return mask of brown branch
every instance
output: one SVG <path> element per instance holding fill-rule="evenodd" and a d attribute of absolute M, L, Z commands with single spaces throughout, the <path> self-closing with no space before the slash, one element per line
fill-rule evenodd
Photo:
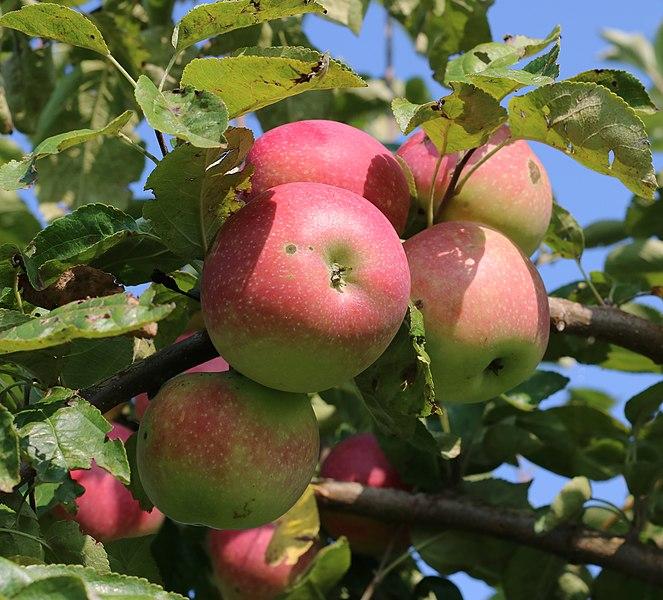
<path fill-rule="evenodd" d="M 414 494 L 399 490 L 364 487 L 358 483 L 326 481 L 316 485 L 316 494 L 320 502 L 336 509 L 387 521 L 425 526 L 428 530 L 445 528 L 483 534 L 521 544 L 560 556 L 574 563 L 599 565 L 663 587 L 663 551 L 655 547 L 573 525 L 564 525 L 544 534 L 536 534 L 534 530 L 535 517 L 529 513 L 481 504 L 460 496 L 436 495 L 418 493 Z"/>
<path fill-rule="evenodd" d="M 650 358 L 657 364 L 663 364 L 663 328 L 655 323 L 628 313 L 615 307 L 603 306 L 587 306 L 559 298 L 550 297 L 549 301 L 551 317 L 551 327 L 554 332 L 574 335 L 584 337 L 591 337 L 614 344 L 633 351 Z"/>

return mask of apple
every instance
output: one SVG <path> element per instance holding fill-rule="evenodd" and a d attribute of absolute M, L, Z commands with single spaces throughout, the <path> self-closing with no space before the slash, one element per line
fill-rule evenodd
<path fill-rule="evenodd" d="M 369 487 L 383 488 L 410 489 L 401 479 L 397 471 L 389 462 L 374 435 L 366 432 L 348 437 L 331 449 L 322 464 L 320 473 L 322 477 L 342 481 L 357 482 Z M 409 532 L 406 528 L 399 532 L 396 525 L 361 516 L 337 512 L 327 508 L 321 508 L 320 513 L 322 527 L 333 537 L 347 536 L 353 551 L 362 554 L 380 557 L 388 546 L 395 534 L 398 535 L 393 545 L 394 550 L 405 549 L 409 544 Z"/>
<path fill-rule="evenodd" d="M 294 565 L 284 564 L 270 565 L 266 560 L 266 551 L 276 528 L 276 524 L 268 524 L 257 528 L 238 531 L 211 531 L 209 535 L 209 551 L 216 583 L 222 594 L 224 600 L 272 600 L 278 597 L 309 565 L 317 550 L 315 546 L 299 558 Z"/>
<path fill-rule="evenodd" d="M 159 529 L 164 519 L 163 513 L 155 509 L 150 512 L 142 510 L 127 488 L 117 479 L 94 463 L 90 470 L 75 470 L 71 472 L 72 479 L 85 488 L 85 492 L 76 501 L 78 511 L 73 515 L 61 508 L 55 512 L 61 518 L 73 519 L 78 522 L 82 531 L 99 541 L 105 542 L 123 538 L 136 537 L 153 533 Z M 112 431 L 107 435 L 111 439 L 120 439 L 125 443 L 132 433 L 128 428 L 119 424 L 114 424 Z"/>
<path fill-rule="evenodd" d="M 181 523 L 207 526 L 220 529 L 240 529 L 259 526 L 277 519 L 294 505 L 304 491 L 315 471 L 319 449 L 319 434 L 315 415 L 307 395 L 286 393 L 264 387 L 231 370 L 223 373 L 193 373 L 180 375 L 165 383 L 150 404 L 140 424 L 137 447 L 137 466 L 144 489 L 154 504 L 171 519 Z"/>
<path fill-rule="evenodd" d="M 202 310 L 207 330 L 218 352 L 238 371 L 262 385 L 290 392 L 316 392 L 343 383 L 365 369 L 379 357 L 396 334 L 407 308 L 410 284 L 407 261 L 399 238 L 383 214 L 364 198 L 344 189 L 317 183 L 304 182 L 280 185 L 267 191 L 229 218 L 221 228 L 204 264 L 201 289 Z"/>
<path fill-rule="evenodd" d="M 346 189 L 364 197 L 380 209 L 399 233 L 403 231 L 406 223 L 410 202 L 407 181 L 398 162 L 386 147 L 367 133 L 343 123 L 325 120 L 306 120 L 282 125 L 267 132 L 257 139 L 247 157 L 247 162 L 255 167 L 249 198 L 253 198 L 268 189 L 281 184 L 304 181 L 327 184 Z"/>
<path fill-rule="evenodd" d="M 544 237 L 550 221 L 553 201 L 550 183 L 545 169 L 526 141 L 518 140 L 507 144 L 490 157 L 471 174 L 458 193 L 446 201 L 437 215 L 437 221 L 475 221 L 497 229 L 509 237 L 529 256 L 537 249 Z M 411 169 L 415 180 L 420 204 L 425 208 L 427 206 L 434 169 L 439 154 L 430 140 L 420 131 L 407 140 L 398 152 Z M 495 132 L 486 144 L 475 151 L 461 173 L 459 183 L 474 165 L 510 135 L 509 127 L 503 126 Z M 456 165 L 456 156 L 444 156 L 436 181 L 436 211 L 448 187 L 452 172 Z"/>
<path fill-rule="evenodd" d="M 423 130 L 419 130 L 409 137 L 397 151 L 397 155 L 401 157 L 408 166 L 412 174 L 416 188 L 418 204 L 422 211 L 426 212 L 429 206 L 432 184 L 439 153 L 432 141 L 428 138 Z M 435 213 L 450 182 L 453 170 L 456 166 L 457 154 L 448 154 L 443 157 L 435 179 L 434 208 Z"/>
<path fill-rule="evenodd" d="M 404 244 L 412 277 L 412 300 L 423 313 L 426 336 L 426 348 L 430 357 L 436 394 L 442 401 L 466 403 L 487 400 L 504 392 L 527 379 L 541 361 L 547 345 L 550 325 L 548 302 L 544 285 L 534 266 L 513 242 L 496 230 L 471 222 L 449 222 L 438 224 L 410 238 Z"/>
<path fill-rule="evenodd" d="M 195 366 L 185 371 L 186 373 L 205 372 L 220 372 L 227 371 L 229 367 L 228 363 L 221 357 L 216 357 L 206 362 Z M 141 420 L 149 404 L 149 398 L 147 393 L 142 393 L 134 398 L 134 416 L 137 421 Z M 178 337 L 175 342 L 179 342 L 191 336 L 194 332 L 188 332 Z"/>

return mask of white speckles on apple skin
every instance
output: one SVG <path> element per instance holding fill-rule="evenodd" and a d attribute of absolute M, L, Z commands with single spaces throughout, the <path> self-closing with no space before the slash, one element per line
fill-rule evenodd
<path fill-rule="evenodd" d="M 409 272 L 403 248 L 397 235 L 381 212 L 363 198 L 343 189 L 316 183 L 295 183 L 278 186 L 266 192 L 233 216 L 222 228 L 205 264 L 202 286 L 202 308 L 207 328 L 217 349 L 234 368 L 264 385 L 290 391 L 319 391 L 347 380 L 375 361 L 394 336 L 405 314 L 409 292 Z M 332 262 L 341 262 L 352 269 L 341 291 L 332 285 Z M 288 254 L 283 249 L 288 244 L 313 250 Z"/>

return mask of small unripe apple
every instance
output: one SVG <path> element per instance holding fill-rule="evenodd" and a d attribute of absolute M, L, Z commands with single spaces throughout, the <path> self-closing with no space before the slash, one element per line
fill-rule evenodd
<path fill-rule="evenodd" d="M 227 371 L 229 367 L 228 363 L 221 357 L 216 357 L 206 362 L 195 366 L 185 371 L 186 373 L 205 372 L 220 372 Z M 135 419 L 139 421 L 143 416 L 149 404 L 149 398 L 147 393 L 142 393 L 134 398 L 134 413 Z M 177 337 L 176 342 L 179 342 L 189 337 L 193 334 L 190 332 Z"/>
<path fill-rule="evenodd" d="M 544 285 L 535 267 L 513 242 L 496 230 L 471 222 L 449 222 L 436 225 L 407 240 L 404 245 L 408 258 L 412 279 L 412 300 L 423 313 L 426 336 L 426 348 L 430 357 L 436 394 L 443 402 L 476 402 L 490 399 L 526 380 L 539 363 L 547 346 L 550 325 L 548 302 Z"/>
<path fill-rule="evenodd" d="M 410 202 L 407 181 L 397 161 L 385 146 L 368 134 L 356 128 L 339 122 L 324 120 L 306 120 L 282 125 L 267 132 L 257 139 L 246 160 L 255 167 L 250 198 L 254 197 L 268 189 L 281 184 L 304 181 L 327 184 L 346 189 L 364 197 L 380 209 L 399 233 L 405 228 Z"/>
<path fill-rule="evenodd" d="M 408 489 L 393 466 L 389 462 L 374 435 L 367 433 L 361 433 L 347 438 L 332 448 L 322 464 L 320 473 L 322 477 L 340 481 L 357 482 L 369 487 L 384 488 Z M 327 508 L 320 508 L 321 524 L 327 532 L 334 537 L 347 536 L 353 551 L 362 554 L 380 557 L 394 538 L 392 549 L 398 550 L 409 546 L 409 530 L 405 529 L 399 530 L 399 525 L 387 523 L 366 517 L 336 512 Z"/>
<path fill-rule="evenodd" d="M 140 424 L 137 448 L 137 465 L 143 487 L 154 504 L 170 518 L 181 523 L 200 525 L 221 529 L 240 529 L 259 526 L 279 518 L 300 498 L 314 473 L 319 453 L 319 435 L 315 415 L 307 395 L 286 393 L 264 387 L 232 371 L 223 373 L 200 373 L 182 374 L 168 381 L 151 402 Z"/>
<path fill-rule="evenodd" d="M 127 488 L 116 478 L 94 463 L 90 470 L 76 470 L 71 472 L 72 479 L 85 488 L 85 493 L 76 499 L 77 511 L 74 516 L 62 509 L 55 512 L 59 517 L 72 519 L 78 522 L 82 531 L 103 542 L 119 539 L 146 535 L 156 532 L 160 527 L 164 518 L 162 513 L 155 508 L 150 512 L 142 510 Z M 125 443 L 132 433 L 128 428 L 119 424 L 114 424 L 112 431 L 107 435 L 111 439 L 120 439 Z"/>
<path fill-rule="evenodd" d="M 531 255 L 543 240 L 550 221 L 552 208 L 552 193 L 550 183 L 544 167 L 525 140 L 516 140 L 505 145 L 473 171 L 458 193 L 449 198 L 437 213 L 438 207 L 447 189 L 458 156 L 450 155 L 444 157 L 436 180 L 436 210 L 438 221 L 473 221 L 490 226 L 505 234 L 521 248 L 526 255 Z M 398 152 L 408 165 L 414 176 L 420 204 L 427 207 L 434 169 L 439 154 L 430 140 L 420 131 L 407 140 Z M 486 144 L 475 151 L 460 174 L 459 183 L 479 161 L 510 136 L 509 127 L 503 126 L 495 132 Z"/>
<path fill-rule="evenodd" d="M 224 600 L 274 600 L 305 570 L 315 555 L 316 549 L 312 548 L 307 552 L 293 565 L 282 563 L 271 566 L 266 560 L 266 552 L 275 530 L 275 524 L 268 524 L 261 527 L 239 531 L 211 531 L 209 535 L 209 551 L 216 583 L 222 593 Z"/>
<path fill-rule="evenodd" d="M 410 280 L 406 258 L 399 238 L 383 214 L 365 199 L 347 190 L 318 183 L 291 183 L 272 188 L 234 214 L 222 227 L 205 261 L 201 289 L 202 310 L 207 330 L 218 352 L 240 373 L 266 386 L 291 392 L 315 392 L 343 383 L 365 369 L 379 357 L 396 334 L 407 308 Z"/>

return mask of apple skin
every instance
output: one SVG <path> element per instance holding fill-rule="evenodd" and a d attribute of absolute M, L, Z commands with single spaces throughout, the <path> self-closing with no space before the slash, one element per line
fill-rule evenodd
<path fill-rule="evenodd" d="M 185 371 L 186 373 L 205 372 L 220 372 L 227 371 L 229 367 L 228 363 L 221 357 L 216 357 L 206 362 L 195 366 Z M 150 401 L 147 393 L 142 393 L 134 398 L 134 414 L 135 420 L 140 421 L 148 407 Z M 189 337 L 194 333 L 190 332 L 177 337 L 176 342 L 179 342 Z"/>
<path fill-rule="evenodd" d="M 285 564 L 271 565 L 266 562 L 265 557 L 266 551 L 276 528 L 275 524 L 268 524 L 261 527 L 239 531 L 211 531 L 208 540 L 215 581 L 225 600 L 274 600 L 308 567 L 317 550 L 315 546 L 299 558 L 294 565 Z"/>
<path fill-rule="evenodd" d="M 423 130 L 419 130 L 409 137 L 397 151 L 397 155 L 403 159 L 412 173 L 416 188 L 418 205 L 423 211 L 427 211 L 430 200 L 431 186 L 439 153 L 432 141 L 428 138 Z M 457 154 L 448 154 L 443 157 L 435 180 L 434 211 L 436 212 L 444 194 L 448 187 L 452 174 L 457 162 Z"/>
<path fill-rule="evenodd" d="M 437 396 L 444 402 L 470 403 L 487 400 L 513 387 L 528 378 L 540 362 L 547 346 L 550 325 L 548 301 L 543 283 L 534 266 L 508 238 L 496 230 L 471 222 L 449 222 L 436 225 L 407 240 L 404 245 L 409 261 L 412 278 L 412 300 L 423 313 L 426 336 L 426 348 L 431 359 L 431 367 Z"/>
<path fill-rule="evenodd" d="M 63 509 L 56 510 L 57 517 L 71 519 L 79 523 L 81 530 L 99 541 L 105 542 L 114 540 L 151 534 L 159 529 L 164 519 L 163 514 L 155 508 L 150 512 L 142 510 L 127 488 L 117 479 L 94 463 L 90 470 L 76 470 L 71 472 L 72 479 L 85 488 L 84 494 L 76 499 L 78 510 L 74 516 Z M 120 439 L 125 443 L 132 433 L 128 428 L 119 424 L 114 424 L 112 431 L 107 435 L 111 439 Z"/>
<path fill-rule="evenodd" d="M 282 125 L 267 132 L 257 139 L 247 157 L 247 162 L 255 166 L 249 198 L 253 198 L 268 189 L 281 184 L 304 181 L 327 184 L 346 189 L 364 197 L 380 209 L 399 233 L 403 231 L 406 223 L 410 202 L 407 181 L 398 162 L 384 145 L 368 134 L 347 124 L 325 120 L 305 120 Z"/>
<path fill-rule="evenodd" d="M 544 237 L 550 221 L 553 201 L 551 186 L 545 169 L 526 141 L 518 140 L 505 145 L 473 172 L 460 191 L 444 204 L 437 215 L 437 221 L 474 221 L 494 228 L 508 236 L 529 256 L 537 249 Z M 409 138 L 397 152 L 410 167 L 414 177 L 420 205 L 425 209 L 428 203 L 432 178 L 439 153 L 423 131 L 419 131 Z M 444 156 L 436 181 L 436 211 L 447 188 L 457 161 L 457 155 Z M 501 126 L 485 145 L 476 150 L 461 173 L 460 179 L 484 156 L 510 135 L 509 127 Z"/>
<path fill-rule="evenodd" d="M 265 386 L 292 392 L 313 392 L 323 390 L 346 381 L 365 369 L 379 357 L 396 334 L 407 309 L 410 281 L 407 261 L 399 238 L 383 214 L 362 197 L 341 188 L 315 183 L 291 183 L 272 188 L 232 216 L 222 227 L 204 263 L 201 291 L 202 310 L 207 330 L 218 352 L 239 372 Z"/>
<path fill-rule="evenodd" d="M 207 526 L 219 529 L 241 529 L 259 526 L 277 519 L 294 505 L 304 491 L 314 473 L 319 453 L 319 431 L 314 413 L 307 395 L 286 393 L 266 388 L 232 371 L 223 373 L 200 373 L 182 374 L 168 381 L 151 402 L 140 424 L 137 448 L 137 465 L 143 487 L 154 504 L 171 519 L 181 523 Z"/>
<path fill-rule="evenodd" d="M 321 465 L 320 475 L 325 478 L 329 478 L 340 481 L 357 482 L 369 487 L 384 488 L 392 488 L 406 490 L 410 489 L 401 479 L 397 471 L 389 462 L 374 435 L 366 432 L 348 437 L 332 448 Z M 353 552 L 376 557 L 381 557 L 397 531 L 398 526 L 361 516 L 336 512 L 327 508 L 320 508 L 321 524 L 328 533 L 336 538 L 343 535 L 347 537 Z M 395 541 L 393 550 L 406 549 L 410 543 L 409 531 L 405 528 Z"/>

